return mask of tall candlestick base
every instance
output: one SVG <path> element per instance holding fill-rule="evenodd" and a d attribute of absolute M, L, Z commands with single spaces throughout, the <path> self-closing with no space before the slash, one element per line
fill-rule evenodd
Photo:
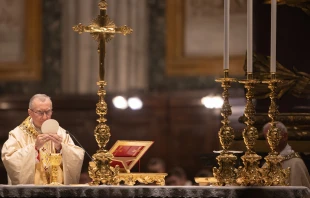
<path fill-rule="evenodd" d="M 236 185 L 236 169 L 234 168 L 235 162 L 237 158 L 234 154 L 228 151 L 229 148 L 234 138 L 234 132 L 233 128 L 229 126 L 230 120 L 229 122 L 228 117 L 232 114 L 231 107 L 229 103 L 229 94 L 228 90 L 231 82 L 236 82 L 236 79 L 232 78 L 229 78 L 229 73 L 227 69 L 224 72 L 224 78 L 216 79 L 216 82 L 221 82 L 221 86 L 223 89 L 222 98 L 223 96 L 224 102 L 221 110 L 221 114 L 224 119 L 220 122 L 223 124 L 218 133 L 220 141 L 221 147 L 222 145 L 223 150 L 217 158 L 216 158 L 218 162 L 219 166 L 218 168 L 214 167 L 213 170 L 214 177 L 217 179 L 217 185 Z"/>
<path fill-rule="evenodd" d="M 281 162 L 284 158 L 278 155 L 273 154 L 269 153 L 268 156 L 267 156 L 264 158 L 266 161 L 265 165 L 261 168 L 262 176 L 264 183 L 265 186 L 287 186 L 289 185 L 288 180 L 290 176 L 290 168 L 284 169 L 282 167 Z"/>
<path fill-rule="evenodd" d="M 262 157 L 255 153 L 254 148 L 256 141 L 258 137 L 258 133 L 257 128 L 253 126 L 255 122 L 254 119 L 255 113 L 255 109 L 254 105 L 252 101 L 254 95 L 253 91 L 254 85 L 260 83 L 260 81 L 253 78 L 253 73 L 247 73 L 247 79 L 239 81 L 239 83 L 245 84 L 245 88 L 247 89 L 246 97 L 246 101 L 247 100 L 245 109 L 244 114 L 246 118 L 246 126 L 242 133 L 243 137 L 247 150 L 244 156 L 241 157 L 244 165 L 243 167 L 238 168 L 237 184 L 244 186 L 261 186 L 263 183 L 259 166 L 259 161 Z"/>
<path fill-rule="evenodd" d="M 110 162 L 111 162 L 113 158 L 112 154 L 105 150 L 99 150 L 92 156 L 93 160 L 93 161 L 89 162 L 89 165 L 88 169 L 89 175 L 92 180 L 93 181 L 88 184 L 93 185 L 97 185 L 101 184 L 110 185 L 118 185 L 120 180 L 119 179 L 119 167 L 117 166 L 114 168 L 110 166 Z"/>
<path fill-rule="evenodd" d="M 217 183 L 215 184 L 219 186 L 232 185 L 237 185 L 236 180 L 236 171 L 237 171 L 234 167 L 237 158 L 233 153 L 225 151 L 222 151 L 219 156 L 216 157 L 216 158 L 218 162 L 219 166 L 218 168 L 214 167 L 213 168 L 213 174 L 216 179 Z"/>
<path fill-rule="evenodd" d="M 267 134 L 267 139 L 271 150 L 265 158 L 266 162 L 262 169 L 261 168 L 264 185 L 269 186 L 282 186 L 289 185 L 288 180 L 290 173 L 290 168 L 284 169 L 282 167 L 281 162 L 283 159 L 283 157 L 279 156 L 276 149 L 282 137 L 280 131 L 276 125 L 276 120 L 278 113 L 278 108 L 276 102 L 277 96 L 276 92 L 277 84 L 283 81 L 276 79 L 276 73 L 271 73 L 271 77 L 270 80 L 263 81 L 263 83 L 267 83 L 268 87 L 271 91 L 269 95 L 271 103 L 269 107 L 268 114 L 271 120 L 271 126 Z"/>
<path fill-rule="evenodd" d="M 110 163 L 113 158 L 113 154 L 109 153 L 105 148 L 108 142 L 111 135 L 110 132 L 110 128 L 105 124 L 106 120 L 104 116 L 107 114 L 107 105 L 104 99 L 106 92 L 104 88 L 106 85 L 106 81 L 100 81 L 96 84 L 100 87 L 97 93 L 99 97 L 99 100 L 96 106 L 96 112 L 99 117 L 97 120 L 99 122 L 95 129 L 94 134 L 95 132 L 95 138 L 98 144 L 99 150 L 92 156 L 94 161 L 89 162 L 89 175 L 92 180 L 91 185 L 97 185 L 101 184 L 110 185 L 117 185 L 119 182 L 118 177 L 119 169 L 118 165 L 116 168 L 110 167 Z"/>

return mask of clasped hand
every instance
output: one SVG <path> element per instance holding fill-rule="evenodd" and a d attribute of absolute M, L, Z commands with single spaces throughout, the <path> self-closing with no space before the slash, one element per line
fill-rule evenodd
<path fill-rule="evenodd" d="M 35 143 L 35 147 L 36 149 L 40 149 L 46 142 L 51 140 L 54 144 L 54 146 L 56 150 L 60 150 L 62 148 L 61 144 L 62 140 L 62 137 L 56 134 L 48 133 L 50 134 L 40 134 L 38 135 Z"/>

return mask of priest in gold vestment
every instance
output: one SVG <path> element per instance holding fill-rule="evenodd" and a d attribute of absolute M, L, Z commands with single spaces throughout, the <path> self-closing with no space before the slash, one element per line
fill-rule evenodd
<path fill-rule="evenodd" d="M 71 138 L 63 128 L 59 127 L 58 131 L 54 133 L 43 134 L 41 131 L 41 127 L 43 122 L 51 118 L 52 112 L 52 102 L 49 96 L 42 94 L 36 94 L 30 99 L 28 112 L 29 116 L 18 126 L 9 133 L 9 137 L 2 147 L 2 160 L 8 175 L 8 183 L 13 185 L 22 184 L 31 184 L 42 185 L 50 183 L 51 169 L 46 156 L 51 153 L 61 153 L 62 157 L 62 162 L 58 170 L 58 183 L 65 184 L 78 184 L 84 157 L 84 150 L 81 148 L 75 145 Z"/>

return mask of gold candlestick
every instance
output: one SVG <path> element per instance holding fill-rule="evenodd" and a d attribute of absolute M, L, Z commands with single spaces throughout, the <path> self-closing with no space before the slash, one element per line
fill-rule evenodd
<path fill-rule="evenodd" d="M 96 120 L 100 123 L 96 127 L 94 131 L 94 135 L 100 149 L 93 155 L 93 161 L 89 163 L 89 174 L 92 180 L 91 185 L 97 185 L 102 184 L 111 185 L 115 185 L 119 183 L 118 173 L 119 173 L 118 167 L 114 168 L 110 167 L 110 163 L 114 156 L 105 149 L 111 135 L 109 127 L 105 124 L 106 120 L 104 116 L 107 114 L 107 105 L 104 100 L 104 96 L 107 94 L 104 88 L 107 84 L 104 80 L 105 70 L 104 66 L 105 52 L 105 43 L 109 41 L 113 38 L 116 33 L 121 33 L 125 35 L 132 33 L 132 29 L 126 26 L 117 27 L 112 20 L 108 17 L 107 12 L 107 4 L 106 0 L 101 0 L 98 5 L 100 10 L 100 14 L 92 21 L 90 25 L 86 26 L 80 24 L 73 27 L 73 30 L 79 33 L 89 32 L 95 40 L 99 43 L 98 47 L 99 59 L 99 81 L 96 83 L 99 87 L 97 94 L 99 97 L 99 101 L 96 105 L 96 114 L 100 117 Z"/>
<path fill-rule="evenodd" d="M 221 110 L 221 114 L 224 119 L 220 122 L 223 124 L 218 133 L 220 141 L 221 147 L 222 145 L 223 150 L 217 158 L 218 164 L 219 164 L 219 168 L 214 167 L 213 170 L 214 177 L 217 179 L 217 185 L 236 185 L 236 170 L 234 167 L 235 162 L 237 158 L 234 154 L 228 151 L 229 148 L 234 138 L 234 132 L 233 128 L 229 126 L 230 120 L 229 122 L 228 117 L 232 114 L 231 107 L 229 103 L 229 95 L 228 90 L 231 82 L 236 82 L 236 79 L 232 78 L 229 78 L 229 74 L 228 69 L 224 69 L 224 78 L 216 79 L 216 82 L 221 82 L 221 87 L 223 87 L 223 91 L 222 95 L 224 102 Z"/>
<path fill-rule="evenodd" d="M 247 102 L 246 103 L 244 114 L 246 118 L 246 126 L 242 133 L 243 137 L 247 150 L 241 158 L 245 167 L 239 167 L 238 172 L 238 177 L 237 181 L 239 185 L 247 186 L 251 186 L 262 185 L 263 183 L 259 166 L 259 161 L 262 157 L 255 153 L 254 148 L 256 141 L 258 137 L 258 133 L 257 128 L 253 126 L 255 122 L 254 120 L 255 112 L 255 108 L 252 100 L 254 96 L 253 89 L 255 84 L 260 83 L 260 81 L 253 78 L 253 73 L 247 73 L 247 79 L 239 81 L 239 83 L 245 84 L 245 88 L 247 89 L 246 98 Z"/>
<path fill-rule="evenodd" d="M 281 138 L 280 130 L 276 127 L 276 120 L 278 113 L 278 108 L 276 102 L 277 97 L 276 92 L 277 84 L 283 81 L 276 79 L 276 73 L 271 73 L 271 79 L 269 80 L 263 81 L 263 83 L 268 83 L 268 87 L 271 91 L 269 96 L 271 103 L 269 107 L 268 114 L 271 120 L 271 126 L 267 134 L 267 139 L 271 150 L 266 158 L 265 156 L 266 164 L 262 168 L 262 176 L 264 180 L 266 186 L 276 186 L 289 185 L 287 181 L 290 175 L 290 168 L 284 169 L 282 167 L 281 162 L 284 158 L 278 155 L 276 148 L 278 145 Z"/>

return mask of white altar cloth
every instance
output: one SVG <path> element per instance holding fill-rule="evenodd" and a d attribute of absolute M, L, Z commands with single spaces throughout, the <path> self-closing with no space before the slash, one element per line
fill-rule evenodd
<path fill-rule="evenodd" d="M 269 187 L 251 187 L 229 186 L 222 187 L 208 186 L 148 186 L 144 185 L 134 186 L 107 186 L 103 185 L 99 186 L 71 185 L 55 186 L 17 185 L 13 186 L 7 185 L 0 185 L 0 197 L 78 197 L 127 197 L 187 197 L 217 197 L 238 198 L 242 197 L 261 198 L 302 198 L 310 195 L 310 190 L 306 187 L 281 186 L 279 187 L 275 186 Z"/>

